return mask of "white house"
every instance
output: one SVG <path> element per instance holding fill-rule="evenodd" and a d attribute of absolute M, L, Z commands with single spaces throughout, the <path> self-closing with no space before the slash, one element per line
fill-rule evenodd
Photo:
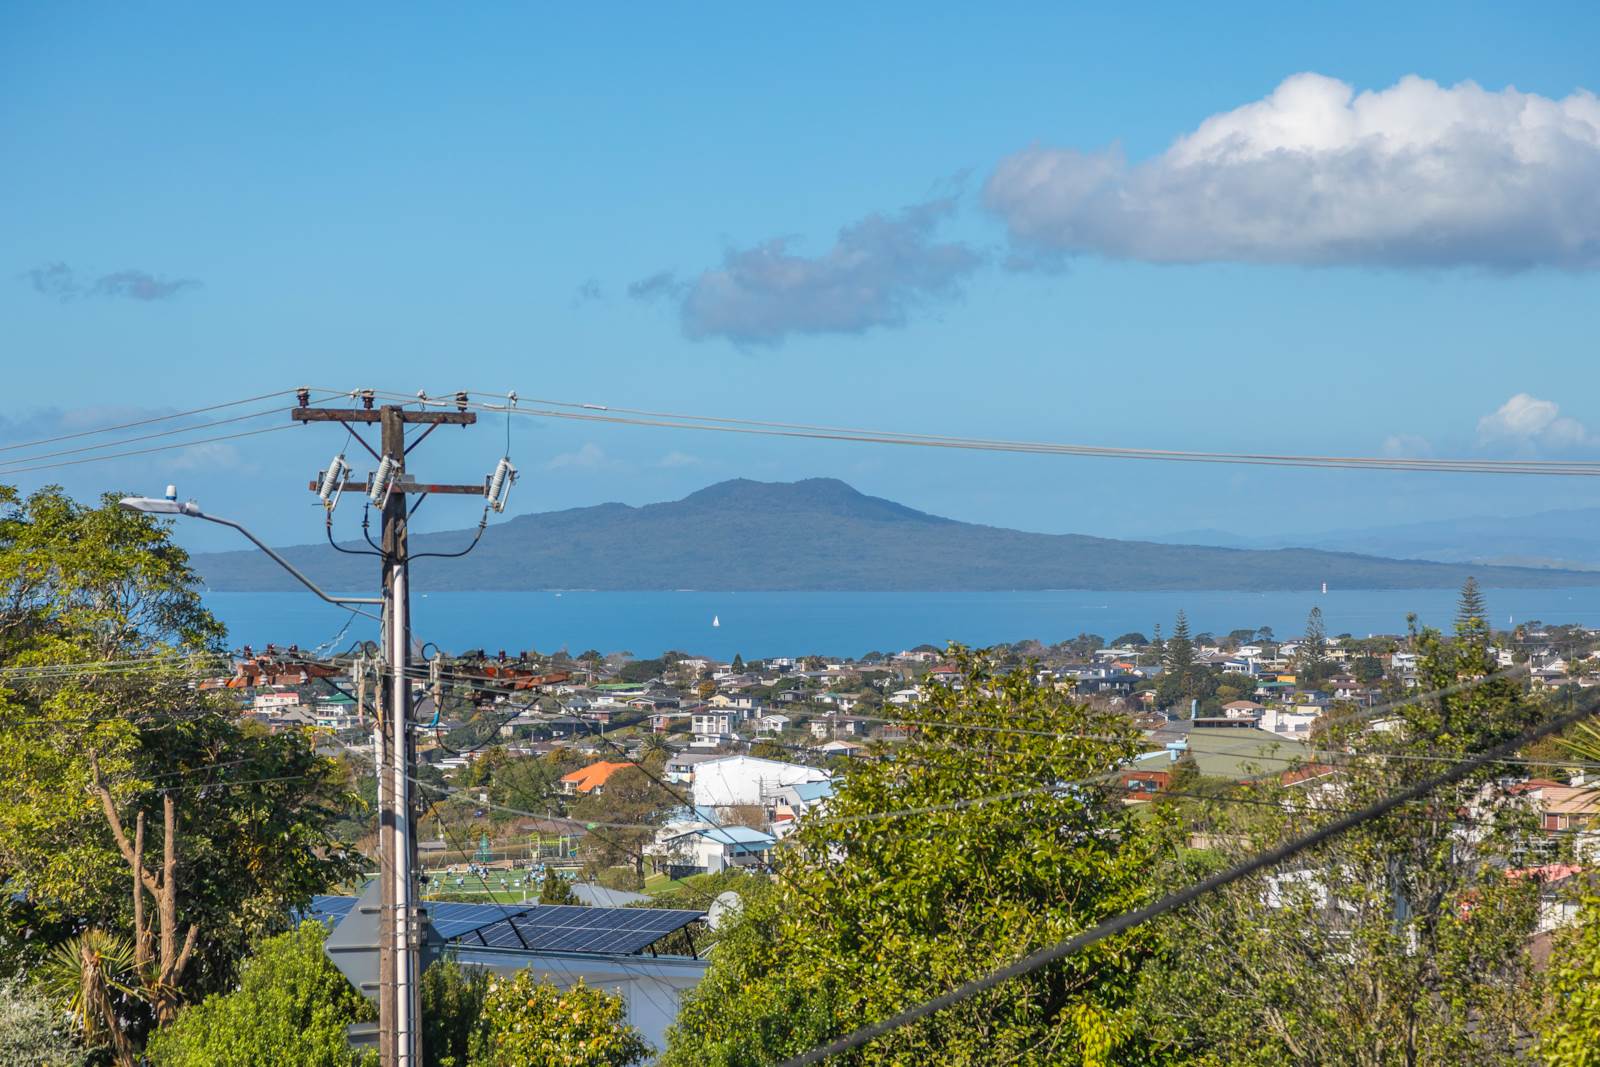
<path fill-rule="evenodd" d="M 1321 709 L 1309 706 L 1293 708 L 1287 708 L 1279 706 L 1267 706 L 1262 713 L 1258 725 L 1260 729 L 1285 736 L 1303 738 L 1309 734 L 1310 726 L 1321 715 Z"/>
<path fill-rule="evenodd" d="M 832 774 L 822 769 L 744 755 L 733 755 L 697 764 L 694 769 L 693 798 L 696 806 L 716 808 L 737 806 L 766 805 L 781 787 L 829 780 Z"/>
<path fill-rule="evenodd" d="M 665 862 L 676 878 L 691 873 L 715 873 L 729 869 L 763 865 L 777 840 L 773 835 L 741 825 L 703 826 L 677 833 L 664 830 L 650 852 Z"/>
<path fill-rule="evenodd" d="M 737 711 L 730 709 L 702 709 L 692 714 L 691 727 L 694 737 L 693 744 L 701 746 L 715 745 L 724 740 L 733 739 L 736 735 L 734 725 L 739 716 Z"/>

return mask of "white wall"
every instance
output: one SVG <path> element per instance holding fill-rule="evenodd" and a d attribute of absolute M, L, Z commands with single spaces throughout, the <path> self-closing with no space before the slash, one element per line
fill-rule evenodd
<path fill-rule="evenodd" d="M 761 804 L 782 786 L 829 780 L 830 774 L 822 769 L 747 756 L 731 756 L 725 759 L 707 761 L 696 765 L 693 787 L 695 805 L 707 807 L 724 807 Z"/>

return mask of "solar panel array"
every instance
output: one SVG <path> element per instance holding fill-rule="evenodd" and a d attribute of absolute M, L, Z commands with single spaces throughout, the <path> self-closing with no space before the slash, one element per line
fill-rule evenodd
<path fill-rule="evenodd" d="M 503 905 L 429 901 L 425 905 L 434 930 L 445 940 L 473 946 L 521 950 L 635 954 L 667 935 L 705 917 L 702 911 L 679 909 L 596 907 L 560 905 Z M 314 896 L 308 915 L 324 921 L 344 919 L 354 907 L 357 898 L 345 896 Z"/>
<path fill-rule="evenodd" d="M 663 937 L 703 917 L 704 912 L 677 909 L 613 908 L 554 905 L 540 905 L 523 913 L 506 916 L 461 938 L 461 943 L 494 948 L 621 954 L 637 953 Z"/>
<path fill-rule="evenodd" d="M 358 898 L 350 896 L 318 895 L 313 898 L 305 917 L 327 922 L 343 919 L 356 904 Z"/>

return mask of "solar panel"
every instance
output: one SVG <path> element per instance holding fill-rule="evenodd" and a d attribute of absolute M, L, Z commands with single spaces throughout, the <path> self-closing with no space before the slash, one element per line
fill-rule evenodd
<path fill-rule="evenodd" d="M 633 955 L 661 938 L 705 916 L 703 912 L 681 909 L 608 908 L 543 905 L 506 917 L 463 938 L 463 943 L 495 948 Z"/>
<path fill-rule="evenodd" d="M 705 912 L 683 909 L 594 907 L 563 905 L 505 905 L 447 902 L 424 902 L 432 925 L 442 939 L 468 945 L 506 949 L 624 954 L 637 953 L 663 937 L 704 917 Z M 314 896 L 309 914 L 324 921 L 344 919 L 357 902 L 353 896 Z"/>
<path fill-rule="evenodd" d="M 355 905 L 357 898 L 350 896 L 318 895 L 312 898 L 311 904 L 304 917 L 326 922 L 343 919 Z"/>
<path fill-rule="evenodd" d="M 520 915 L 531 909 L 526 906 L 444 902 L 425 902 L 432 925 L 439 935 L 448 941 L 464 936 L 480 928 L 505 919 L 509 915 Z"/>

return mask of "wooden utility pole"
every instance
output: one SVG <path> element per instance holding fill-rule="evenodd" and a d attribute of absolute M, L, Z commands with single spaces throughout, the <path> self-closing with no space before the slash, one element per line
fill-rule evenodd
<path fill-rule="evenodd" d="M 380 465 L 368 482 L 344 484 L 343 489 L 368 493 L 382 508 L 381 558 L 383 599 L 382 620 L 383 668 L 388 685 L 379 687 L 375 732 L 379 802 L 379 861 L 382 912 L 379 923 L 379 1045 L 381 1067 L 421 1067 L 420 978 L 421 918 L 416 877 L 416 821 L 411 788 L 414 763 L 411 711 L 408 518 L 413 505 L 407 498 L 439 493 L 487 496 L 487 485 L 423 485 L 406 478 L 406 426 L 429 426 L 409 447 L 413 448 L 439 425 L 472 425 L 477 415 L 466 410 L 466 393 L 455 394 L 456 411 L 409 411 L 395 404 L 373 410 L 371 394 L 364 394 L 362 409 L 312 408 L 304 391 L 291 417 L 300 422 L 335 422 L 344 425 Z M 355 429 L 358 424 L 379 424 L 380 448 L 374 451 Z"/>

